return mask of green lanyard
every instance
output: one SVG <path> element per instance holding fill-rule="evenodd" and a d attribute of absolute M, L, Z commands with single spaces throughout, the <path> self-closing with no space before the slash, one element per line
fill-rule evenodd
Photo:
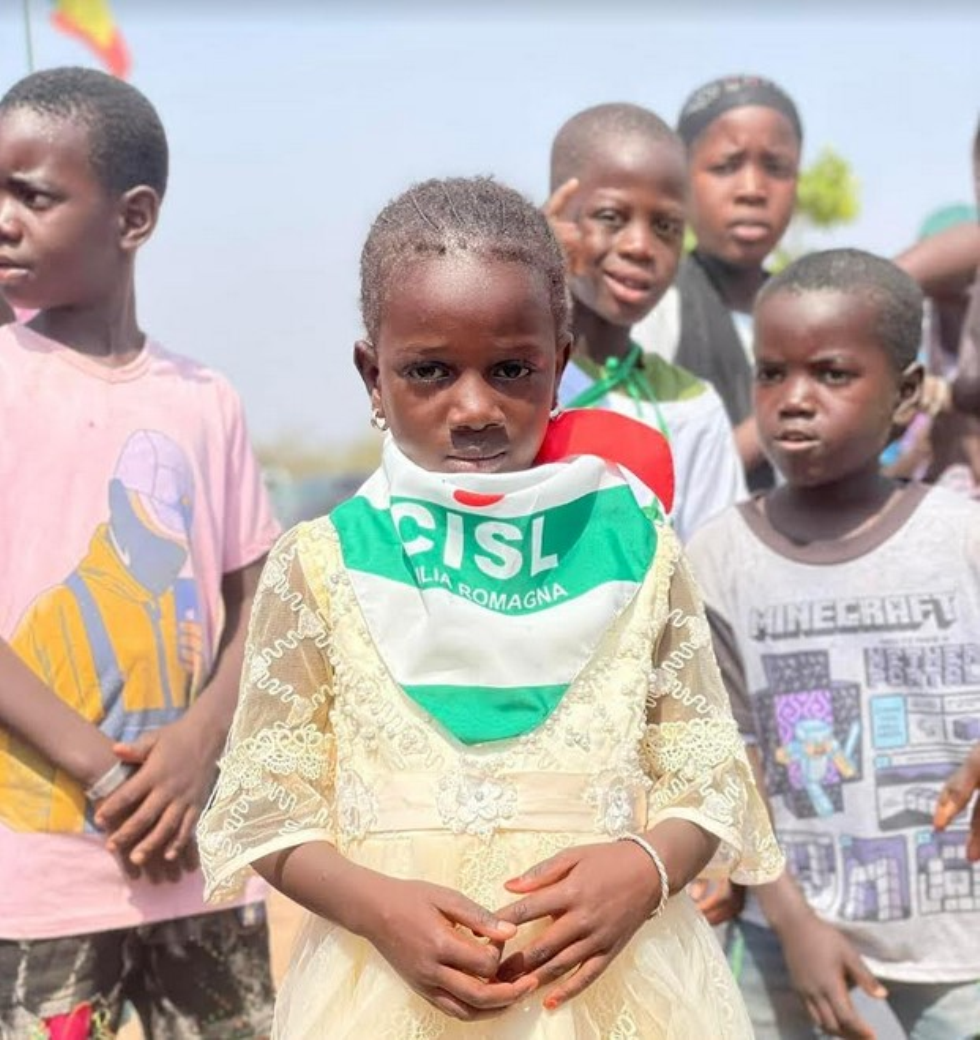
<path fill-rule="evenodd" d="M 662 435 L 669 441 L 670 435 L 653 388 L 639 364 L 643 351 L 639 344 L 634 344 L 625 358 L 609 357 L 602 366 L 603 375 L 568 403 L 569 408 L 591 408 L 614 391 L 622 389 L 633 399 L 639 419 L 643 417 L 642 404 L 652 405 L 657 426 Z"/>

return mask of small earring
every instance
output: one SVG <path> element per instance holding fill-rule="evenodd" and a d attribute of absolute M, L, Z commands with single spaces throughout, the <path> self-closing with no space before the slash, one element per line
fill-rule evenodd
<path fill-rule="evenodd" d="M 561 415 L 563 410 L 561 406 L 556 404 L 549 413 L 549 420 L 553 422 L 558 419 Z"/>
<path fill-rule="evenodd" d="M 386 432 L 388 429 L 388 422 L 379 408 L 375 407 L 372 411 L 370 421 L 370 425 L 381 432 Z"/>

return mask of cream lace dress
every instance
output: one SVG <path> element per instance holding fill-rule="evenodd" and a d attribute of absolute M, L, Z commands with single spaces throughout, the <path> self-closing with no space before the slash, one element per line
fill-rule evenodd
<path fill-rule="evenodd" d="M 514 901 L 502 883 L 565 847 L 610 839 L 674 816 L 695 822 L 722 839 L 712 869 L 750 885 L 777 877 L 783 865 L 721 686 L 699 597 L 671 530 L 660 526 L 655 561 L 633 601 L 612 625 L 592 659 L 548 719 L 528 735 L 466 747 L 445 731 L 394 683 L 366 627 L 343 566 L 336 532 L 326 517 L 291 530 L 275 547 L 263 572 L 250 627 L 241 697 L 215 793 L 198 832 L 211 898 L 228 897 L 239 889 L 253 860 L 276 850 L 323 839 L 363 866 L 397 877 L 422 879 L 455 888 L 489 909 Z M 710 929 L 684 893 L 673 896 L 664 915 L 645 924 L 595 985 L 553 1013 L 542 1009 L 543 990 L 496 1018 L 468 1025 L 444 1016 L 411 991 L 368 942 L 310 914 L 299 937 L 277 1004 L 275 1036 L 289 1040 L 452 1040 L 655 1040 L 669 1037 L 702 1040 L 753 1036 L 742 1000 Z M 513 944 L 524 945 L 530 932 L 526 928 Z"/>

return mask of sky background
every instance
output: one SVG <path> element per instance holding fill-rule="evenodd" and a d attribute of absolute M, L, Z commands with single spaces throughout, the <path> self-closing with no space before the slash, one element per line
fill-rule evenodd
<path fill-rule="evenodd" d="M 754 72 L 776 79 L 797 100 L 805 126 L 805 163 L 829 144 L 850 161 L 862 185 L 860 220 L 816 244 L 854 244 L 890 255 L 910 243 L 926 214 L 943 203 L 971 200 L 969 153 L 980 105 L 980 2 L 826 2 L 819 5 L 801 0 L 652 0 L 640 1 L 459 0 L 455 3 L 208 0 L 112 0 L 115 13 L 133 54 L 132 80 L 160 110 L 171 143 L 171 183 L 157 234 L 145 250 L 139 269 L 139 311 L 144 328 L 171 348 L 214 365 L 230 377 L 244 398 L 254 438 L 262 444 L 283 438 L 332 447 L 367 436 L 368 406 L 350 359 L 360 327 L 357 305 L 358 254 L 374 215 L 392 195 L 425 177 L 490 173 L 543 202 L 551 137 L 568 115 L 595 103 L 625 100 L 648 106 L 672 123 L 685 97 L 701 83 L 726 73 Z M 30 0 L 36 67 L 96 63 L 82 45 L 50 28 L 48 0 Z M 0 0 L 0 68 L 4 88 L 27 72 L 21 0 Z"/>

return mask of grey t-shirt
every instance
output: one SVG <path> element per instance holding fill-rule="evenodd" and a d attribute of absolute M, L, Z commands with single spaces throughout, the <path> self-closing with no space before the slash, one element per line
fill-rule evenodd
<path fill-rule="evenodd" d="M 945 833 L 934 832 L 931 822 L 938 791 L 980 736 L 980 506 L 944 490 L 909 487 L 868 531 L 849 540 L 800 546 L 773 530 L 756 500 L 727 511 L 699 531 L 689 545 L 689 556 L 719 638 L 719 655 L 737 719 L 762 756 L 775 827 L 790 866 L 815 912 L 845 932 L 880 977 L 915 982 L 957 982 L 980 978 L 980 865 L 965 860 L 968 815 L 959 816 Z M 758 907 L 751 901 L 745 915 L 762 924 Z"/>

